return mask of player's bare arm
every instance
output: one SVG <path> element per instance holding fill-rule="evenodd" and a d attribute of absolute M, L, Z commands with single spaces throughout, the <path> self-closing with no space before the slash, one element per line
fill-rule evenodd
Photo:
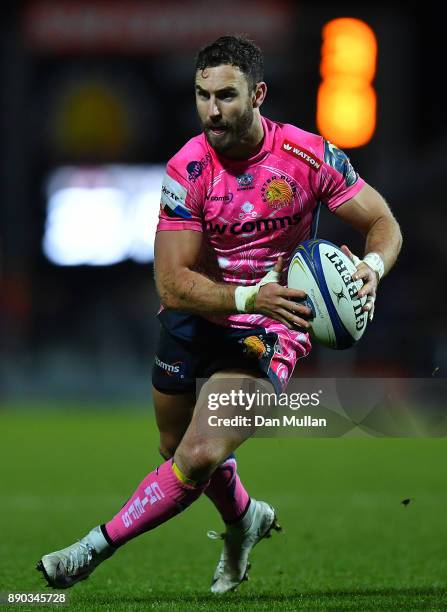
<path fill-rule="evenodd" d="M 369 253 L 378 253 L 383 263 L 383 275 L 387 274 L 394 264 L 401 249 L 402 239 L 400 228 L 384 198 L 374 189 L 366 183 L 356 196 L 345 203 L 336 210 L 335 214 L 365 236 L 365 256 Z M 364 285 L 359 292 L 360 296 L 368 295 L 375 298 L 380 276 L 368 263 L 359 262 L 355 279 L 361 279 Z M 342 245 L 342 250 L 353 260 L 354 256 L 346 245 Z M 373 306 L 373 300 L 365 304 L 364 310 L 371 310 Z"/>
<path fill-rule="evenodd" d="M 191 230 L 183 230 L 181 231 L 165 231 L 157 233 L 155 241 L 155 275 L 156 285 L 162 304 L 167 308 L 187 311 L 193 313 L 213 312 L 218 313 L 230 313 L 235 312 L 235 286 L 228 284 L 214 282 L 204 275 L 193 270 L 199 254 L 202 242 L 201 233 Z"/>
<path fill-rule="evenodd" d="M 235 295 L 236 285 L 225 283 L 216 283 L 201 273 L 193 270 L 199 254 L 202 242 L 202 236 L 200 232 L 189 230 L 163 231 L 157 233 L 155 244 L 155 276 L 157 289 L 162 303 L 166 308 L 185 311 L 197 314 L 230 314 L 237 313 Z M 270 282 L 261 287 L 254 303 L 253 312 L 266 315 L 281 322 L 290 328 L 294 325 L 307 329 L 310 323 L 304 318 L 311 314 L 308 308 L 291 300 L 305 298 L 305 292 L 284 287 L 275 282 Z M 273 270 L 279 273 L 284 265 L 280 257 Z"/>

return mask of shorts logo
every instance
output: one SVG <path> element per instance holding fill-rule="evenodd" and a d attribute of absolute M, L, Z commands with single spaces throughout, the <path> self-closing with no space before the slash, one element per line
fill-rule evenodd
<path fill-rule="evenodd" d="M 236 177 L 236 178 L 238 185 L 238 191 L 245 190 L 253 189 L 254 187 L 253 182 L 254 178 L 252 174 L 246 173 L 248 174 L 243 174 Z"/>
<path fill-rule="evenodd" d="M 207 167 L 211 160 L 211 154 L 207 153 L 200 161 L 192 161 L 187 164 L 186 169 L 188 173 L 188 181 L 195 183 L 197 179 L 202 175 L 203 169 Z"/>
<path fill-rule="evenodd" d="M 161 360 L 155 355 L 155 361 L 156 365 L 162 369 L 168 376 L 172 376 L 180 378 L 184 378 L 185 362 L 179 361 L 169 364 Z"/>
<path fill-rule="evenodd" d="M 272 209 L 276 210 L 292 204 L 296 193 L 296 182 L 287 177 L 282 174 L 280 178 L 273 177 L 266 180 L 261 189 L 261 195 L 263 202 L 267 204 Z"/>
<path fill-rule="evenodd" d="M 299 159 L 308 165 L 314 171 L 318 172 L 323 162 L 313 154 L 305 149 L 289 141 L 284 140 L 282 144 L 282 150 Z"/>

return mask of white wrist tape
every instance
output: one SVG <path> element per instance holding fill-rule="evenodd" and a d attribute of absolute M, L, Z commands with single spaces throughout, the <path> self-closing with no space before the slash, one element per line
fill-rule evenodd
<path fill-rule="evenodd" d="M 381 279 L 384 273 L 384 263 L 381 257 L 378 253 L 374 252 L 370 252 L 363 258 L 363 262 L 367 264 L 371 269 L 375 271 L 378 275 L 379 280 Z"/>
<path fill-rule="evenodd" d="M 237 286 L 235 293 L 235 299 L 236 309 L 241 313 L 246 313 L 253 312 L 256 297 L 261 287 L 266 284 L 272 282 L 277 283 L 279 280 L 279 273 L 271 269 L 256 285 L 248 286 Z"/>
<path fill-rule="evenodd" d="M 354 254 L 353 257 L 353 262 L 356 267 L 362 262 L 366 263 L 370 268 L 378 274 L 379 280 L 381 279 L 384 273 L 384 263 L 381 257 L 378 253 L 374 252 L 370 252 L 362 260 Z"/>

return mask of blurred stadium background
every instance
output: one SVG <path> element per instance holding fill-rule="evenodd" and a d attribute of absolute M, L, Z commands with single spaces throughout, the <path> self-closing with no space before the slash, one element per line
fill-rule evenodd
<path fill-rule="evenodd" d="M 350 375 L 429 376 L 437 366 L 444 373 L 447 359 L 447 333 L 443 293 L 443 263 L 446 254 L 444 165 L 447 139 L 437 61 L 443 50 L 444 22 L 437 20 L 428 3 L 405 9 L 373 3 L 301 3 L 267 0 L 225 3 L 214 11 L 204 2 L 35 1 L 7 3 L 2 10 L 1 41 L 0 198 L 0 402 L 56 399 L 147 401 L 150 397 L 150 371 L 158 329 L 156 314 L 158 303 L 153 281 L 152 250 L 162 172 L 167 159 L 198 130 L 192 87 L 194 55 L 198 47 L 224 33 L 247 32 L 265 50 L 269 94 L 263 112 L 273 119 L 296 124 L 309 131 L 317 131 L 317 109 L 324 26 L 334 18 L 351 17 L 364 21 L 374 34 L 378 52 L 370 75 L 377 105 L 364 108 L 364 119 L 372 115 L 371 134 L 363 146 L 344 146 L 358 172 L 387 198 L 402 226 L 406 244 L 397 268 L 381 287 L 375 322 L 357 348 L 338 354 L 316 347 L 311 357 L 297 368 L 307 376 Z M 355 234 L 324 213 L 318 235 L 360 251 L 361 242 Z M 362 55 L 354 45 L 351 57 Z"/>

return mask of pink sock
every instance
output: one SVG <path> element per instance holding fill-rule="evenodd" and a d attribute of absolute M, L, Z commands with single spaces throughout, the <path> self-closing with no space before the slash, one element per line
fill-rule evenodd
<path fill-rule="evenodd" d="M 174 472 L 172 466 L 174 460 L 170 459 L 147 475 L 139 485 L 135 492 L 113 519 L 106 523 L 104 527 L 109 538 L 115 546 L 119 546 L 139 535 L 156 527 L 179 513 L 196 500 L 207 486 L 207 482 L 194 487 L 180 481 Z"/>
<path fill-rule="evenodd" d="M 205 493 L 213 502 L 220 513 L 224 522 L 229 523 L 238 520 L 244 513 L 248 507 L 250 498 L 247 492 L 243 486 L 237 473 L 237 463 L 234 455 L 230 455 L 216 470 L 213 474 Z"/>

